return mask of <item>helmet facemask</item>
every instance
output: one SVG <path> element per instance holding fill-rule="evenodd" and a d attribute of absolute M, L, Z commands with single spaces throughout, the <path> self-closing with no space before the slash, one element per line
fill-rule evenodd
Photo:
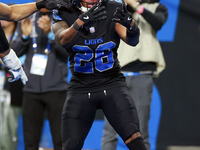
<path fill-rule="evenodd" d="M 100 1 L 98 0 L 81 0 L 81 1 L 80 5 L 81 3 L 81 7 L 79 8 L 82 12 L 86 12 L 87 11 L 93 6 Z"/>
<path fill-rule="evenodd" d="M 104 4 L 104 3 L 108 1 L 106 0 L 72 0 L 72 3 L 75 7 L 76 8 L 82 11 L 83 12 L 84 12 L 88 11 L 91 7 L 97 3 L 100 3 L 100 5 Z"/>

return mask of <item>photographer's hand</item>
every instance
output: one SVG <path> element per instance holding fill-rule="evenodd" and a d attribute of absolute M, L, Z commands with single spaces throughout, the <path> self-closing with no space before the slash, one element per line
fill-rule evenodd
<path fill-rule="evenodd" d="M 134 9 L 137 7 L 138 7 L 139 1 L 140 0 L 124 0 L 122 1 L 127 2 L 125 3 Z"/>

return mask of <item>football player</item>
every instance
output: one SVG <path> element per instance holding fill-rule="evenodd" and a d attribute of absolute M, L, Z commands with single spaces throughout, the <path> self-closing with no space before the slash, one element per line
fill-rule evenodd
<path fill-rule="evenodd" d="M 70 5 L 66 0 L 65 2 L 61 0 L 41 0 L 41 1 L 29 3 L 21 4 L 17 4 L 10 6 L 0 2 L 0 19 L 2 20 L 13 21 L 17 21 L 22 19 L 43 8 L 47 8 L 47 9 L 51 10 L 56 8 L 59 9 L 63 8 L 70 9 Z M 21 65 L 21 63 L 20 61 L 13 50 L 11 49 L 10 48 L 6 37 L 2 28 L 1 23 L 0 24 L 0 57 L 6 67 L 9 68 L 10 77 L 8 79 L 9 82 L 12 82 L 18 80 L 20 77 L 22 81 L 24 85 L 28 79 L 27 78 Z"/>
<path fill-rule="evenodd" d="M 56 41 L 65 48 L 69 52 L 70 67 L 72 75 L 69 85 L 67 97 L 62 114 L 62 138 L 64 150 L 81 150 L 85 139 L 93 123 L 97 109 L 102 109 L 110 123 L 122 138 L 127 146 L 131 150 L 146 150 L 140 131 L 137 112 L 134 104 L 128 91 L 124 76 L 121 72 L 120 65 L 117 56 L 117 48 L 118 48 L 120 39 L 121 39 L 131 46 L 136 46 L 139 41 L 139 29 L 130 15 L 127 11 L 125 2 L 119 3 L 121 2 L 98 0 L 72 0 L 73 10 L 71 11 L 54 11 L 54 20 L 53 29 Z"/>

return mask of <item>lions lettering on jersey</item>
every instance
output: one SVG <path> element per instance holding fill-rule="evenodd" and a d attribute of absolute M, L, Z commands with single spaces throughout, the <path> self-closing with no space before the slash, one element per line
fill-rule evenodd
<path fill-rule="evenodd" d="M 98 38 L 100 39 L 89 39 L 87 40 L 86 38 L 85 42 L 85 45 L 91 45 L 103 43 L 103 37 Z"/>

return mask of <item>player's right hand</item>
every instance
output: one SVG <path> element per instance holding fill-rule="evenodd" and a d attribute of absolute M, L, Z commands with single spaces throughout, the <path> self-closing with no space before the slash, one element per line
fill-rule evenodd
<path fill-rule="evenodd" d="M 107 18 L 106 14 L 107 14 L 105 10 L 105 6 L 100 6 L 98 2 L 97 4 L 96 4 L 90 8 L 90 9 L 79 16 L 79 19 L 83 21 L 85 25 L 86 24 L 96 22 L 97 22 L 106 18 Z"/>

